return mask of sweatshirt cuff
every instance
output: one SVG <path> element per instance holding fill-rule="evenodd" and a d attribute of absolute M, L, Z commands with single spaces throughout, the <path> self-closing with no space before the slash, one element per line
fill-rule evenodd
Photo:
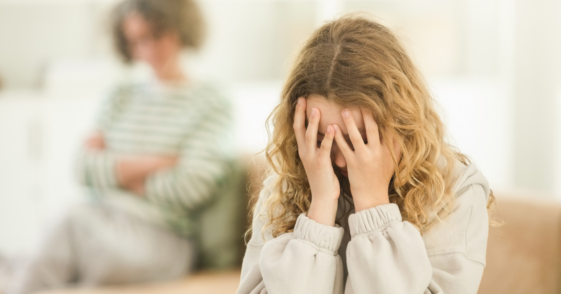
<path fill-rule="evenodd" d="M 320 224 L 308 218 L 305 214 L 301 214 L 298 218 L 294 230 L 294 238 L 305 240 L 310 242 L 321 248 L 331 251 L 336 253 L 341 243 L 344 231 L 342 227 L 334 227 Z"/>
<path fill-rule="evenodd" d="M 402 220 L 401 214 L 398 206 L 393 203 L 378 206 L 358 212 L 349 216 L 349 225 L 351 236 L 352 237 L 358 234 L 366 233 L 374 231 L 379 231 L 385 228 L 390 222 L 401 222 Z"/>

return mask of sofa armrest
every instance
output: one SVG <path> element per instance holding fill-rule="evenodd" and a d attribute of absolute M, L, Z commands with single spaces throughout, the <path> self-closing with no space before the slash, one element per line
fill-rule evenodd
<path fill-rule="evenodd" d="M 522 293 L 545 294 L 559 293 L 561 282 L 560 262 L 561 258 L 561 203 L 542 197 L 499 196 L 497 198 L 497 210 L 493 217 L 505 223 L 499 228 L 490 228 L 487 252 L 487 263 L 478 294 L 515 294 Z"/>

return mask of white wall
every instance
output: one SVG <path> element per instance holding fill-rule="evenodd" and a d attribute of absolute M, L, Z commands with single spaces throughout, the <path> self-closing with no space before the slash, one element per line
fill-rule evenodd
<path fill-rule="evenodd" d="M 86 3 L 17 3 L 0 3 L 0 57 L 0 76 L 5 87 L 14 88 L 27 88 L 31 87 L 38 88 L 41 84 L 42 76 L 48 68 L 49 64 L 58 58 L 70 56 L 92 56 L 95 41 L 94 34 L 95 24 L 94 20 L 96 15 L 92 13 L 90 5 Z"/>
<path fill-rule="evenodd" d="M 515 174 L 514 181 L 520 186 L 528 189 L 541 190 L 549 192 L 561 192 L 555 190 L 556 182 L 561 180 L 556 174 L 560 166 L 556 165 L 560 155 L 561 145 L 558 145 L 558 138 L 561 131 L 558 127 L 560 113 L 557 107 L 561 78 L 561 2 L 545 0 L 532 1 L 528 0 L 516 0 L 516 12 L 514 32 L 512 71 L 509 78 L 514 106 L 514 121 L 513 128 L 516 134 L 513 142 L 515 163 L 514 168 Z"/>
<path fill-rule="evenodd" d="M 202 0 L 201 5 L 209 23 L 210 35 L 203 52 L 190 57 L 186 64 L 198 75 L 212 77 L 229 84 L 238 117 L 236 132 L 241 153 L 261 151 L 266 145 L 265 119 L 277 102 L 281 85 L 293 52 L 318 25 L 343 13 L 359 10 L 368 11 L 395 30 L 427 77 L 429 85 L 442 108 L 442 113 L 449 129 L 451 142 L 473 158 L 489 179 L 495 190 L 529 190 L 561 197 L 561 119 L 561 90 L 558 85 L 561 67 L 561 12 L 557 0 L 502 0 L 354 1 L 332 0 L 303 1 L 259 0 Z M 69 203 L 80 200 L 80 192 L 72 178 L 72 154 L 86 134 L 103 93 L 120 73 L 114 61 L 103 17 L 115 0 L 0 0 L 0 74 L 8 90 L 0 91 L 0 242 L 0 252 L 28 252 L 47 217 Z"/>

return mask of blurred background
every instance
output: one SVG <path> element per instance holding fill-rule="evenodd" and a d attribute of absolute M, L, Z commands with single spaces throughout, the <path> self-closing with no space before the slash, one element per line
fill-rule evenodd
<path fill-rule="evenodd" d="M 231 95 L 236 107 L 236 143 L 240 154 L 253 154 L 262 150 L 267 142 L 265 120 L 278 101 L 282 82 L 294 53 L 315 28 L 339 15 L 363 10 L 390 27 L 398 34 L 425 76 L 441 107 L 442 114 L 449 128 L 450 141 L 471 157 L 488 178 L 494 190 L 531 195 L 546 199 L 561 200 L 561 36 L 561 2 L 538 0 L 383 0 L 361 1 L 323 0 L 314 1 L 248 0 L 199 0 L 209 28 L 207 42 L 199 53 L 186 54 L 184 61 L 195 75 L 220 82 Z M 23 255 L 31 251 L 44 224 L 51 215 L 82 197 L 73 175 L 73 160 L 79 145 L 90 131 L 100 102 L 124 74 L 141 79 L 148 74 L 141 64 L 131 69 L 123 68 L 114 54 L 107 22 L 108 11 L 117 2 L 113 0 L 0 0 L 0 254 Z"/>

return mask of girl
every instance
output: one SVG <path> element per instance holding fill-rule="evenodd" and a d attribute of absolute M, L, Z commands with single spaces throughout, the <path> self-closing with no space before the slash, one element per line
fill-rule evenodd
<path fill-rule="evenodd" d="M 118 51 L 125 62 L 139 61 L 147 63 L 154 73 L 154 79 L 148 82 L 124 84 L 109 98 L 100 116 L 95 134 L 88 139 L 80 156 L 77 172 L 81 183 L 90 188 L 96 198 L 94 203 L 71 208 L 60 223 L 50 232 L 29 264 L 17 277 L 9 293 L 20 294 L 72 286 L 89 286 L 157 281 L 181 277 L 190 272 L 194 266 L 198 243 L 196 237 L 200 227 L 200 215 L 210 202 L 215 200 L 228 179 L 233 152 L 230 127 L 233 119 L 229 102 L 213 84 L 199 82 L 185 72 L 180 63 L 180 56 L 183 50 L 200 48 L 203 36 L 202 16 L 193 0 L 124 0 L 115 9 L 113 15 L 114 38 Z"/>
<path fill-rule="evenodd" d="M 274 131 L 266 153 L 273 174 L 266 179 L 255 208 L 251 236 L 244 259 L 239 293 L 408 293 L 476 293 L 483 273 L 489 222 L 487 209 L 494 200 L 485 178 L 468 159 L 444 141 L 445 129 L 434 108 L 434 102 L 416 68 L 396 38 L 386 27 L 365 18 L 349 16 L 325 24 L 313 34 L 299 54 L 282 93 L 282 100 L 271 116 Z"/>

